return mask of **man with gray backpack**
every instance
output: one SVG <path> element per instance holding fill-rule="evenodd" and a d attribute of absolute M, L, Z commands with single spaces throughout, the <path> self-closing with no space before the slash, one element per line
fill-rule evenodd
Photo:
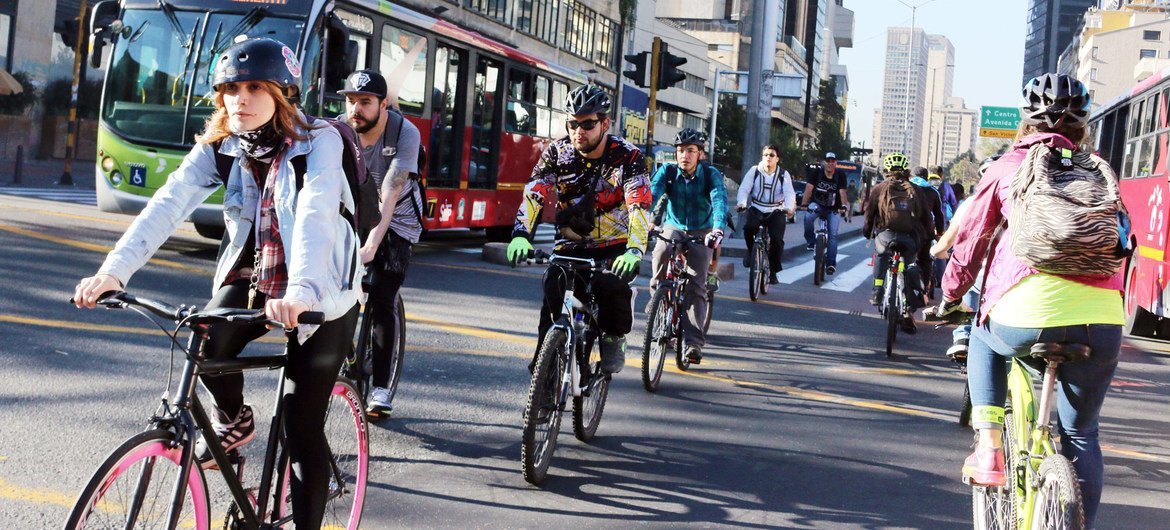
<path fill-rule="evenodd" d="M 922 307 L 925 303 L 920 271 L 917 262 L 919 244 L 927 234 L 934 235 L 934 222 L 921 189 L 909 181 L 908 158 L 900 153 L 891 153 L 884 158 L 885 180 L 874 187 L 866 208 L 863 226 L 863 235 L 868 239 L 874 239 L 877 256 L 873 265 L 874 284 L 870 299 L 872 305 L 878 305 L 883 296 L 885 272 L 895 251 L 900 252 L 906 264 L 904 285 L 909 314 L 903 315 L 902 330 L 911 335 L 917 331 L 912 315 L 914 310 Z"/>
<path fill-rule="evenodd" d="M 350 74 L 341 93 L 346 99 L 346 113 L 343 118 L 356 130 L 360 139 L 363 161 L 378 193 L 380 220 L 367 236 L 360 251 L 362 263 L 368 265 L 366 285 L 367 295 L 383 303 L 373 304 L 373 386 L 368 403 L 370 416 L 388 415 L 392 407 L 388 390 L 391 351 L 399 330 L 395 330 L 394 301 L 403 283 L 412 253 L 412 245 L 417 243 L 422 232 L 422 212 L 424 201 L 419 177 L 421 152 L 419 131 L 398 111 L 389 107 L 386 81 L 377 71 L 360 70 Z"/>

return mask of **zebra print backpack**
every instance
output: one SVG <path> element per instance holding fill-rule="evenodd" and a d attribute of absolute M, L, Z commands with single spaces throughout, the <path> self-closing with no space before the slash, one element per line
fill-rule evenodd
<path fill-rule="evenodd" d="M 1010 212 L 1007 223 L 1011 231 L 1011 251 L 1031 268 L 1050 274 L 1107 277 L 1117 273 L 1123 265 L 1127 243 L 1123 239 L 1123 224 L 1129 221 L 1119 194 L 1116 174 L 1103 159 L 1081 150 L 1055 149 L 1039 143 L 1032 146 L 1015 175 L 1009 189 Z"/>

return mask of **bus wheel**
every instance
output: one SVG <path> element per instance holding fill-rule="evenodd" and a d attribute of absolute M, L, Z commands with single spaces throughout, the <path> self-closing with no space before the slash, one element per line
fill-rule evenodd
<path fill-rule="evenodd" d="M 1125 326 L 1126 333 L 1133 336 L 1153 338 L 1159 330 L 1159 318 L 1142 307 L 1137 302 L 1134 295 L 1137 270 L 1137 260 L 1131 259 L 1128 264 L 1126 276 L 1126 287 L 1124 300 L 1126 317 Z"/>
<path fill-rule="evenodd" d="M 202 236 L 211 239 L 219 240 L 223 237 L 225 228 L 223 226 L 215 225 L 200 224 L 196 223 L 195 228 L 197 233 Z"/>

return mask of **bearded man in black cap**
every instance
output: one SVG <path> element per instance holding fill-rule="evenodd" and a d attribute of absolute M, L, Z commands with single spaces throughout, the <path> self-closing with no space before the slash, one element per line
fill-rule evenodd
<path fill-rule="evenodd" d="M 338 92 L 346 97 L 346 114 L 339 118 L 347 121 L 360 136 L 363 162 L 380 190 L 380 222 L 368 235 L 360 251 L 362 262 L 369 265 L 367 294 L 378 303 L 371 304 L 373 321 L 373 387 L 369 400 L 369 415 L 376 417 L 390 414 L 392 396 L 389 391 L 390 358 L 399 330 L 395 329 L 395 299 L 403 283 L 412 253 L 412 245 L 418 242 L 422 229 L 422 195 L 417 180 L 410 177 L 418 173 L 420 135 L 418 129 L 388 102 L 386 79 L 374 70 L 359 70 L 348 76 L 344 89 Z"/>

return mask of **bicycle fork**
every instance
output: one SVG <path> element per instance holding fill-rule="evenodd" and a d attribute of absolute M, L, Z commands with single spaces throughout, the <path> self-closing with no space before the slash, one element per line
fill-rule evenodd
<path fill-rule="evenodd" d="M 562 376 L 561 389 L 558 402 L 562 406 L 567 400 L 569 396 L 578 397 L 582 394 L 580 384 L 580 372 L 575 353 L 578 337 L 584 334 L 585 327 L 583 310 L 585 305 L 573 295 L 572 289 L 565 290 L 562 306 L 562 313 L 569 317 L 568 325 L 563 326 L 567 333 L 567 341 L 565 352 L 567 359 L 567 368 Z"/>

